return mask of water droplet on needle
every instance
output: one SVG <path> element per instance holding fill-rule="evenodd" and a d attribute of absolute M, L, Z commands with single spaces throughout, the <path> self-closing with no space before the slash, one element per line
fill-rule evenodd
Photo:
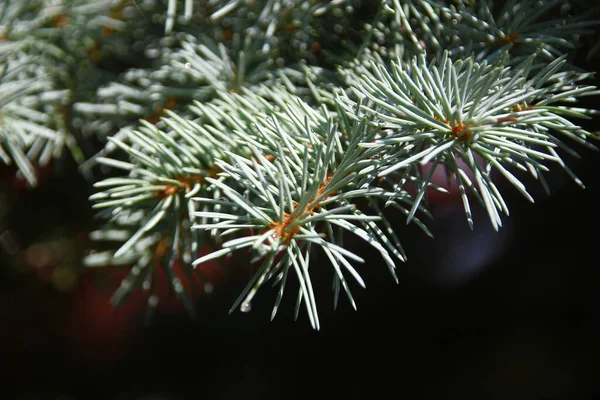
<path fill-rule="evenodd" d="M 241 304 L 240 310 L 245 313 L 251 311 L 251 303 L 249 302 L 245 302 Z"/>

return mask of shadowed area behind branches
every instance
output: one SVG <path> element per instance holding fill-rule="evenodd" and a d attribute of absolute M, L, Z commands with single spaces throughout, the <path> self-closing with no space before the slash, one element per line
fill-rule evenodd
<path fill-rule="evenodd" d="M 411 225 L 401 233 L 410 260 L 399 268 L 400 285 L 395 285 L 378 256 L 364 248 L 367 264 L 361 267 L 368 289 L 354 288 L 359 312 L 353 312 L 343 298 L 337 311 L 331 311 L 331 268 L 315 269 L 317 293 L 323 327 L 320 333 L 312 332 L 304 314 L 293 324 L 293 296 L 289 292 L 274 323 L 268 321 L 275 292 L 260 293 L 250 313 L 227 315 L 227 310 L 248 277 L 245 272 L 216 285 L 213 295 L 199 301 L 199 321 L 191 322 L 183 310 L 159 313 L 150 327 L 142 328 L 138 305 L 128 305 L 113 315 L 106 302 L 117 282 L 101 281 L 91 293 L 82 279 L 92 279 L 95 275 L 85 274 L 70 290 L 62 293 L 31 271 L 18 273 L 3 254 L 0 311 L 3 323 L 0 345 L 8 390 L 25 399 L 105 399 L 282 398 L 305 398 L 308 394 L 366 396 L 388 393 L 423 398 L 463 394 L 488 399 L 591 398 L 597 388 L 593 372 L 598 348 L 597 310 L 593 306 L 599 274 L 596 259 L 600 165 L 595 154 L 586 154 L 584 160 L 573 164 L 588 188 L 584 191 L 557 174 L 551 196 L 533 192 L 537 204 L 529 204 L 507 187 L 507 201 L 512 212 L 501 231 L 495 234 L 480 209 L 473 233 L 468 228 L 458 203 L 432 205 L 438 218 L 431 226 L 436 239 L 430 240 Z M 93 224 L 85 199 L 86 183 L 72 171 L 50 179 L 36 191 L 15 193 L 3 187 L 3 197 L 13 210 L 3 217 L 3 223 L 12 227 L 23 245 L 41 239 L 30 232 L 51 236 L 58 233 L 72 238 Z M 84 239 L 70 251 L 81 251 L 86 245 Z M 315 386 L 330 383 L 325 390 Z"/>

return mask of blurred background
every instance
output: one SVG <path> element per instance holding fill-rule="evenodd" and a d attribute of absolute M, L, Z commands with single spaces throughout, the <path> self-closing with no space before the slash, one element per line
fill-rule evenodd
<path fill-rule="evenodd" d="M 332 311 L 331 268 L 315 269 L 322 330 L 313 333 L 303 312 L 294 324 L 291 292 L 274 322 L 268 322 L 275 293 L 261 292 L 250 313 L 226 313 L 248 277 L 244 271 L 213 282 L 214 291 L 197 299 L 200 310 L 198 320 L 193 322 L 176 300 L 161 307 L 150 326 L 143 325 L 144 298 L 134 296 L 115 312 L 107 302 L 118 284 L 119 272 L 81 269 L 80 258 L 88 249 L 87 233 L 95 224 L 87 200 L 89 186 L 67 159 L 34 190 L 27 189 L 6 170 L 0 188 L 0 251 L 2 255 L 0 273 L 0 349 L 4 398 L 25 399 L 256 399 L 275 398 L 403 396 L 414 398 L 555 399 L 591 399 L 598 395 L 598 284 L 600 277 L 597 248 L 598 240 L 600 185 L 600 161 L 597 154 L 584 153 L 584 159 L 570 163 L 588 187 L 583 191 L 561 173 L 549 176 L 552 196 L 533 190 L 537 204 L 529 204 L 508 186 L 504 187 L 511 213 L 498 233 L 493 231 L 485 213 L 477 211 L 475 230 L 470 231 L 456 195 L 430 199 L 436 221 L 430 225 L 436 238 L 430 239 L 410 225 L 401 234 L 409 260 L 398 268 L 400 282 L 396 286 L 378 256 L 365 250 L 367 263 L 361 267 L 368 289 L 354 288 L 359 310 L 354 312 L 343 297 L 337 311 Z"/>

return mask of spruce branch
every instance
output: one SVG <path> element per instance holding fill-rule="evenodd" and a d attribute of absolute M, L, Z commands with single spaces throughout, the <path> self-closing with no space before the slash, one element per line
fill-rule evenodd
<path fill-rule="evenodd" d="M 23 84 L 27 84 L 26 79 L 37 81 L 33 90 L 39 94 L 22 98 L 20 106 L 30 108 L 30 113 L 21 108 L 20 117 L 35 119 L 37 125 L 36 134 L 25 139 L 22 133 L 19 138 L 13 137 L 10 142 L 25 146 L 22 151 L 27 151 L 27 157 L 18 156 L 20 171 L 29 171 L 26 178 L 33 184 L 32 167 L 27 165 L 26 157 L 33 161 L 39 157 L 39 165 L 46 165 L 51 158 L 59 158 L 66 144 L 76 162 L 83 162 L 83 154 L 81 148 L 83 138 L 78 131 L 80 125 L 76 118 L 72 119 L 72 105 L 81 98 L 89 96 L 91 89 L 106 77 L 105 73 L 94 66 L 98 44 L 98 38 L 104 34 L 106 29 L 122 29 L 122 21 L 109 15 L 118 2 L 108 0 L 93 2 L 85 0 L 72 0 L 58 1 L 37 0 L 29 2 L 1 3 L 0 8 L 0 55 L 3 66 L 21 59 L 30 64 L 28 71 L 22 74 Z M 52 90 L 41 93 L 38 87 L 42 85 L 51 86 Z M 54 136 L 53 140 L 47 140 L 51 132 Z M 23 96 L 28 93 L 28 89 L 22 91 Z M 46 133 L 40 136 L 43 127 Z M 41 118 L 40 112 L 46 114 Z"/>
<path fill-rule="evenodd" d="M 594 111 L 583 109 L 574 110 L 559 103 L 573 94 L 596 94 L 594 86 L 574 85 L 573 79 L 562 84 L 558 77 L 565 75 L 559 72 L 563 60 L 559 59 L 528 77 L 532 59 L 520 67 L 513 69 L 486 63 L 479 63 L 470 58 L 453 62 L 446 54 L 440 61 L 427 64 L 423 55 L 407 63 L 398 59 L 388 67 L 372 62 L 370 69 L 362 69 L 351 84 L 356 96 L 369 100 L 361 109 L 375 116 L 384 129 L 385 134 L 378 141 L 383 153 L 378 175 L 382 176 L 420 164 L 433 163 L 429 175 L 440 165 L 450 170 L 457 179 L 470 226 L 471 223 L 469 199 L 465 194 L 468 188 L 482 201 L 495 228 L 501 226 L 500 212 L 508 214 L 508 208 L 491 175 L 491 169 L 499 172 L 528 200 L 533 201 L 524 184 L 506 167 L 528 170 L 537 178 L 541 171 L 548 171 L 548 162 L 556 163 L 570 172 L 554 148 L 560 147 L 567 148 L 562 137 L 591 146 L 588 142 L 594 135 L 564 117 L 581 117 Z M 426 188 L 424 183 L 416 197 L 418 204 Z M 353 101 L 347 96 L 344 101 L 350 111 L 353 106 Z M 474 178 L 474 182 L 468 176 L 470 172 Z M 463 167 L 456 160 L 464 162 Z"/>
<path fill-rule="evenodd" d="M 476 60 L 492 60 L 508 52 L 513 56 L 514 61 L 518 62 L 533 54 L 538 54 L 550 61 L 575 48 L 580 37 L 591 34 L 598 21 L 589 19 L 597 10 L 573 16 L 567 2 L 560 0 L 546 0 L 542 1 L 528 0 L 522 1 L 510 0 L 502 2 L 499 6 L 491 0 L 477 1 L 474 6 L 458 10 L 446 9 L 457 21 L 453 28 L 462 41 L 455 51 L 463 52 L 468 55 L 473 52 Z"/>
<path fill-rule="evenodd" d="M 95 184 L 101 191 L 91 196 L 95 208 L 105 210 L 99 215 L 108 218 L 108 223 L 103 229 L 92 234 L 94 239 L 123 242 L 117 250 L 94 254 L 85 260 L 91 266 L 134 264 L 129 274 L 113 297 L 113 304 L 120 304 L 138 285 L 151 292 L 148 305 L 154 308 L 157 304 L 157 296 L 152 283 L 156 268 L 164 268 L 170 278 L 170 287 L 185 303 L 189 311 L 193 313 L 193 304 L 181 285 L 181 277 L 175 273 L 174 264 L 182 264 L 184 272 L 189 273 L 190 262 L 199 256 L 200 247 L 204 241 L 195 231 L 190 231 L 190 215 L 196 211 L 195 203 L 190 200 L 192 196 L 206 192 L 209 177 L 217 173 L 213 162 L 216 157 L 227 158 L 226 150 L 236 150 L 236 144 L 232 142 L 226 145 L 219 136 L 210 134 L 208 130 L 192 122 L 187 121 L 172 113 L 165 124 L 171 129 L 166 133 L 147 121 L 142 121 L 139 128 L 128 132 L 126 142 L 112 137 L 108 139 L 129 156 L 129 163 L 114 158 L 100 157 L 97 162 L 125 171 L 128 175 L 121 177 L 107 178 Z M 220 190 L 214 190 L 210 193 L 218 199 Z"/>
<path fill-rule="evenodd" d="M 422 218 L 433 217 L 424 206 L 430 190 L 447 191 L 431 182 L 434 173 L 443 168 L 458 185 L 468 222 L 473 227 L 471 211 L 473 198 L 485 208 L 496 230 L 509 210 L 499 179 L 504 179 L 532 202 L 525 174 L 545 184 L 544 174 L 553 167 L 562 169 L 583 187 L 562 157 L 578 156 L 577 146 L 593 147 L 596 136 L 578 123 L 598 113 L 577 103 L 599 92 L 585 82 L 593 75 L 566 63 L 580 36 L 588 34 L 596 22 L 564 12 L 563 1 L 509 1 L 499 4 L 461 0 L 381 0 L 369 3 L 353 0 L 270 0 L 266 1 L 120 0 L 38 0 L 0 3 L 0 158 L 15 163 L 33 184 L 33 166 L 59 154 L 66 143 L 74 149 L 72 131 L 82 140 L 92 135 L 108 144 L 84 166 L 100 163 L 114 174 L 97 182 L 91 200 L 106 224 L 92 234 L 92 239 L 111 243 L 84 260 L 89 267 L 117 265 L 129 272 L 111 300 L 117 306 L 139 287 L 148 293 L 149 312 L 158 304 L 157 274 L 166 273 L 170 287 L 193 314 L 193 303 L 183 283 L 195 266 L 236 253 L 249 255 L 256 272 L 231 309 L 250 310 L 254 297 L 268 281 L 278 287 L 272 318 L 280 307 L 285 290 L 297 279 L 296 316 L 303 306 L 315 330 L 320 327 L 315 288 L 315 262 L 327 261 L 333 270 L 333 303 L 336 308 L 342 291 L 356 309 L 352 288 L 366 285 L 359 273 L 363 260 L 359 249 L 348 249 L 348 236 L 357 238 L 376 251 L 395 279 L 396 262 L 407 260 L 392 213 L 398 213 L 431 235 Z"/>
<path fill-rule="evenodd" d="M 360 39 L 361 21 L 359 17 L 361 11 L 365 9 L 364 3 L 356 0 L 297 0 L 287 1 L 279 0 L 250 2 L 233 0 L 221 0 L 217 1 L 209 1 L 211 23 L 220 24 L 227 28 L 233 43 L 242 41 L 248 35 L 256 36 L 261 43 L 260 52 L 272 54 L 279 62 L 297 62 L 301 60 L 313 64 L 333 64 L 339 62 L 344 51 L 352 47 L 351 43 Z"/>
<path fill-rule="evenodd" d="M 39 66 L 39 58 L 24 56 L 0 55 L 0 157 L 5 164 L 15 163 L 20 174 L 27 180 L 30 185 L 35 186 L 37 182 L 34 164 L 45 166 L 51 159 L 60 155 L 65 144 L 68 140 L 61 117 L 61 110 L 68 97 L 67 91 L 57 89 L 52 79 L 48 76 L 49 72 Z"/>
<path fill-rule="evenodd" d="M 192 227 L 205 233 L 214 232 L 224 241 L 219 249 L 194 261 L 195 265 L 239 251 L 249 251 L 255 263 L 262 262 L 251 281 L 230 310 L 240 307 L 242 311 L 248 311 L 253 298 L 262 285 L 272 279 L 279 289 L 272 315 L 276 316 L 289 274 L 293 270 L 300 284 L 297 307 L 304 303 L 312 325 L 317 330 L 320 326 L 309 269 L 313 250 L 320 249 L 334 268 L 334 306 L 338 301 L 340 287 L 344 290 L 352 306 L 356 307 L 345 272 L 350 273 L 360 285 L 365 285 L 350 261 L 363 262 L 363 258 L 343 248 L 343 235 L 352 233 L 378 251 L 395 279 L 395 259 L 403 261 L 405 257 L 393 228 L 379 209 L 378 200 L 392 203 L 402 209 L 402 202 L 412 204 L 407 192 L 391 191 L 379 186 L 378 182 L 366 166 L 372 164 L 372 157 L 378 150 L 366 149 L 360 144 L 373 140 L 377 131 L 365 121 L 355 121 L 344 115 L 343 109 L 338 109 L 339 114 L 331 114 L 325 109 L 315 110 L 288 95 L 279 112 L 255 120 L 253 134 L 247 136 L 246 146 L 252 150 L 254 156 L 249 158 L 231 154 L 231 161 L 216 160 L 216 164 L 223 172 L 219 174 L 221 179 L 206 178 L 212 185 L 220 189 L 225 199 L 198 197 L 194 200 L 203 205 L 220 207 L 218 211 L 203 211 L 194 213 L 199 221 Z M 361 197 L 371 199 L 365 205 L 360 202 Z M 374 211 L 374 216 L 362 210 Z"/>

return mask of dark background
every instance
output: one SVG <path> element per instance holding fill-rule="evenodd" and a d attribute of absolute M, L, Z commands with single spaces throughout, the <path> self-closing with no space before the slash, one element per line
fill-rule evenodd
<path fill-rule="evenodd" d="M 322 331 L 313 333 L 303 310 L 294 324 L 292 290 L 274 322 L 269 322 L 273 293 L 260 293 L 250 313 L 226 314 L 246 277 L 230 278 L 215 284 L 215 291 L 201 300 L 199 321 L 192 322 L 182 310 L 159 313 L 149 327 L 142 326 L 138 305 L 127 305 L 113 314 L 106 301 L 118 282 L 113 279 L 98 285 L 95 272 L 82 273 L 70 290 L 58 290 L 38 271 L 19 271 L 18 256 L 4 258 L 0 287 L 0 345 L 3 387 L 17 399 L 180 399 L 297 398 L 335 396 L 355 398 L 390 395 L 417 398 L 554 399 L 592 399 L 597 392 L 598 327 L 597 288 L 600 276 L 597 259 L 600 188 L 600 160 L 597 153 L 585 152 L 583 160 L 570 163 L 588 186 L 584 191 L 558 172 L 549 179 L 554 192 L 549 196 L 533 189 L 537 204 L 530 204 L 506 184 L 504 188 L 511 213 L 500 232 L 494 232 L 485 214 L 477 210 L 475 230 L 470 232 L 457 199 L 431 205 L 438 219 L 431 226 L 436 239 L 430 239 L 411 226 L 401 231 L 409 261 L 398 268 L 400 283 L 396 286 L 378 256 L 363 249 L 367 262 L 361 269 L 368 289 L 354 288 L 359 310 L 354 313 L 343 296 L 336 312 L 331 311 L 330 266 L 315 264 Z M 12 211 L 2 219 L 24 245 L 45 236 L 75 237 L 65 249 L 79 255 L 87 245 L 84 232 L 94 224 L 87 202 L 87 184 L 68 162 L 34 191 L 12 189 L 5 178 L 2 194 Z"/>

